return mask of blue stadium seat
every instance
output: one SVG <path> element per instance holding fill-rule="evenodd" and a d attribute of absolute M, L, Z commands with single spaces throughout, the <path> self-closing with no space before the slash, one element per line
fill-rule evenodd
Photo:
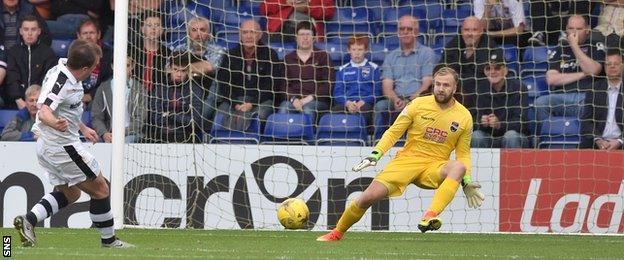
<path fill-rule="evenodd" d="M 548 94 L 548 87 L 545 74 L 526 74 L 522 73 L 521 76 L 522 80 L 528 91 L 528 96 L 534 98 L 539 96 Z"/>
<path fill-rule="evenodd" d="M 368 8 L 372 17 L 375 20 L 369 20 L 372 21 L 379 22 L 382 16 L 383 10 L 386 8 L 392 7 L 393 5 L 392 0 L 351 0 L 351 6 L 358 7 L 364 7 Z"/>
<path fill-rule="evenodd" d="M 465 18 L 472 14 L 472 8 L 454 8 L 452 9 L 447 9 L 443 10 L 442 15 L 442 26 L 450 28 L 455 28 L 457 31 L 461 26 Z M 446 31 L 447 29 L 437 30 L 435 31 L 439 32 Z"/>
<path fill-rule="evenodd" d="M 195 16 L 195 15 L 191 10 L 187 8 L 181 3 L 170 3 L 165 5 L 167 6 L 162 17 L 163 25 L 164 29 L 169 30 L 173 30 L 186 31 L 186 24 L 189 20 Z M 173 2 L 171 1 L 164 1 L 164 3 Z"/>
<path fill-rule="evenodd" d="M 255 114 L 250 124 L 248 129 L 245 131 L 237 131 L 226 129 L 223 125 L 223 121 L 225 116 L 222 112 L 217 112 L 215 116 L 213 127 L 211 131 L 211 136 L 210 143 L 217 143 L 240 144 L 258 144 L 260 141 L 260 122 L 257 114 Z"/>
<path fill-rule="evenodd" d="M 316 145 L 353 145 L 366 146 L 367 133 L 366 124 L 362 115 L 358 114 L 357 115 L 340 113 L 335 114 L 329 113 L 321 117 L 317 130 L 316 141 Z"/>
<path fill-rule="evenodd" d="M 194 14 L 201 17 L 214 21 L 220 21 L 221 19 L 220 12 L 217 11 L 213 13 L 211 7 L 200 4 L 197 4 L 197 3 L 193 1 L 189 1 L 187 4 L 187 8 Z"/>
<path fill-rule="evenodd" d="M 70 43 L 71 44 L 74 39 L 53 39 L 51 45 L 51 47 L 58 58 L 63 58 L 67 57 L 67 54 Z"/>
<path fill-rule="evenodd" d="M 541 46 L 539 47 L 530 47 L 526 49 L 523 56 L 522 65 L 522 71 L 529 70 L 539 70 L 545 72 L 548 68 L 548 61 L 551 50 L 547 47 Z"/>
<path fill-rule="evenodd" d="M 276 51 L 279 59 L 283 61 L 285 56 L 289 53 L 295 50 L 296 50 L 296 44 L 294 43 L 287 43 L 271 42 L 270 44 L 269 42 L 269 47 Z"/>
<path fill-rule="evenodd" d="M 217 44 L 227 49 L 231 49 L 235 47 L 239 44 L 240 40 L 239 31 L 237 30 L 233 30 L 235 31 L 229 30 L 231 31 L 222 31 L 218 32 L 215 36 L 215 40 Z"/>
<path fill-rule="evenodd" d="M 225 26 L 224 30 L 231 31 L 236 30 L 237 32 L 240 28 L 240 25 L 243 21 L 248 20 L 254 19 L 254 15 L 248 14 L 237 13 L 235 8 L 233 12 L 228 10 L 224 13 L 223 20 L 219 23 Z"/>
<path fill-rule="evenodd" d="M 258 15 L 262 15 L 260 12 L 260 1 L 250 0 L 241 0 L 239 3 L 238 12 L 245 15 L 253 15 L 257 16 Z"/>
<path fill-rule="evenodd" d="M 386 54 L 391 50 L 385 47 L 384 44 L 378 43 L 371 43 L 370 46 L 369 50 L 370 48 L 369 60 L 376 63 L 381 66 L 382 65 Z"/>
<path fill-rule="evenodd" d="M 184 31 L 173 31 L 175 32 L 170 32 L 166 34 L 165 35 L 165 40 L 164 38 L 165 44 L 164 42 L 165 46 L 172 50 L 173 50 L 179 46 L 188 44 L 187 43 L 187 33 Z"/>
<path fill-rule="evenodd" d="M 15 117 L 19 110 L 0 110 L 0 133 L 8 123 Z"/>
<path fill-rule="evenodd" d="M 198 14 L 203 14 L 207 13 L 211 16 L 208 17 L 204 16 L 204 17 L 208 18 L 214 22 L 222 22 L 227 10 L 236 10 L 236 7 L 233 6 L 233 1 L 227 0 L 193 0 L 188 3 L 189 7 L 194 7 Z"/>
<path fill-rule="evenodd" d="M 411 8 L 416 11 L 417 10 L 421 10 L 425 12 L 414 12 L 414 15 L 420 20 L 418 21 L 425 20 L 431 25 L 432 24 L 437 25 L 441 23 L 442 19 L 442 13 L 444 8 L 442 6 L 438 1 L 411 0 L 402 0 L 397 2 L 397 6 L 400 8 Z M 425 15 L 419 15 L 423 13 Z"/>
<path fill-rule="evenodd" d="M 288 143 L 307 144 L 311 142 L 314 137 L 312 119 L 310 115 L 299 113 L 276 113 L 269 116 L 264 130 L 263 139 L 262 143 Z"/>
<path fill-rule="evenodd" d="M 419 27 L 420 33 L 426 33 L 429 27 L 429 23 L 426 19 L 427 15 L 427 11 L 424 9 L 417 9 L 410 7 L 400 7 L 396 8 L 388 8 L 384 9 L 382 16 L 381 23 L 381 34 L 396 34 L 397 32 L 398 22 L 399 18 L 405 15 L 412 15 L 418 18 L 419 22 Z"/>
<path fill-rule="evenodd" d="M 528 129 L 528 133 L 529 132 L 531 136 L 530 140 L 533 140 L 535 135 L 536 123 L 537 125 L 536 116 L 536 112 L 535 107 L 534 107 L 532 102 L 531 102 L 525 112 L 525 117 L 523 118 L 524 122 L 524 128 Z"/>
<path fill-rule="evenodd" d="M 327 43 L 321 42 L 314 42 L 314 46 L 319 49 L 324 50 L 329 54 L 332 60 L 334 66 L 338 66 L 345 63 L 349 61 L 349 57 L 347 51 L 347 43 L 325 42 Z"/>
<path fill-rule="evenodd" d="M 519 57 L 519 52 L 518 48 L 514 45 L 505 44 L 504 46 L 503 44 L 503 50 L 505 57 L 506 62 L 508 70 L 513 73 L 512 76 L 516 76 L 519 75 L 519 68 L 520 70 L 518 55 Z"/>
<path fill-rule="evenodd" d="M 577 117 L 551 117 L 543 122 L 542 123 L 540 140 L 537 148 L 577 148 L 580 142 L 580 123 Z"/>
<path fill-rule="evenodd" d="M 429 0 L 429 1 L 426 0 L 398 0 L 397 2 L 396 0 L 397 6 L 414 6 L 423 7 L 428 4 L 434 1 Z"/>
<path fill-rule="evenodd" d="M 86 110 L 84 110 L 82 115 L 81 122 L 82 120 L 83 124 L 89 127 L 92 127 L 92 120 L 90 111 Z"/>
<path fill-rule="evenodd" d="M 376 34 L 375 24 L 368 22 L 370 21 L 374 21 L 374 17 L 365 6 L 359 7 L 338 7 L 333 19 L 325 23 L 325 35 L 330 38 L 332 35 L 347 36 L 357 33 L 372 34 L 370 35 Z"/>

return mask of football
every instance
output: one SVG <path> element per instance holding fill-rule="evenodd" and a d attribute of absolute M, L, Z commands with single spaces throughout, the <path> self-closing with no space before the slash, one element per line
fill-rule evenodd
<path fill-rule="evenodd" d="M 289 198 L 280 204 L 278 209 L 277 214 L 278 219 L 283 226 L 287 229 L 300 229 L 305 228 L 309 215 L 309 210 L 306 204 L 303 200 L 296 198 Z"/>

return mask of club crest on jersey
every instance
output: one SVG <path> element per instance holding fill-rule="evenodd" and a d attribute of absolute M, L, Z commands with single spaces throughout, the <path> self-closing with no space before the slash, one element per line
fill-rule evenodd
<path fill-rule="evenodd" d="M 459 123 L 454 121 L 451 123 L 450 130 L 451 132 L 455 132 L 457 131 L 459 127 Z"/>
<path fill-rule="evenodd" d="M 370 68 L 368 67 L 362 67 L 361 72 L 362 72 L 362 76 L 364 77 L 368 77 L 370 74 Z"/>

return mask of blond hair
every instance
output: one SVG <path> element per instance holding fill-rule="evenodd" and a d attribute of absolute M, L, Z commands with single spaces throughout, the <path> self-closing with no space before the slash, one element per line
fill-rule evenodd
<path fill-rule="evenodd" d="M 460 83 L 459 82 L 459 76 L 457 72 L 453 69 L 449 67 L 441 67 L 441 68 L 437 70 L 434 74 L 434 79 L 435 81 L 435 77 L 440 76 L 449 75 L 449 74 L 453 76 L 454 79 L 456 84 Z"/>
<path fill-rule="evenodd" d="M 37 84 L 32 84 L 34 85 L 30 85 L 25 91 L 25 97 L 27 97 L 37 92 L 40 92 L 42 87 L 41 86 Z"/>

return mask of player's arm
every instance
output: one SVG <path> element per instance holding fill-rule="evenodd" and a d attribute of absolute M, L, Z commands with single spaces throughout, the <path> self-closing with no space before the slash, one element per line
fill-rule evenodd
<path fill-rule="evenodd" d="M 412 124 L 413 118 L 410 114 L 410 106 L 406 106 L 395 121 L 384 133 L 382 137 L 373 150 L 382 153 L 380 154 L 385 154 L 390 148 L 394 146 L 397 141 L 403 136 L 410 125 Z"/>
<path fill-rule="evenodd" d="M 40 121 L 49 126 L 59 131 L 64 132 L 66 131 L 69 125 L 69 122 L 64 118 L 60 117 L 56 117 L 52 108 L 47 104 L 43 104 L 38 112 L 38 117 Z"/>
<path fill-rule="evenodd" d="M 79 125 L 79 129 L 86 139 L 94 143 L 95 143 L 99 141 L 99 138 L 96 131 L 88 127 L 82 122 L 80 122 Z"/>
<path fill-rule="evenodd" d="M 408 127 L 412 124 L 413 117 L 409 113 L 410 107 L 414 104 L 410 104 L 404 108 L 396 120 L 390 128 L 386 130 L 382 137 L 369 156 L 364 159 L 357 165 L 352 168 L 353 171 L 359 171 L 367 167 L 371 166 L 375 166 L 378 160 L 398 141 L 401 136 L 403 136 Z"/>

